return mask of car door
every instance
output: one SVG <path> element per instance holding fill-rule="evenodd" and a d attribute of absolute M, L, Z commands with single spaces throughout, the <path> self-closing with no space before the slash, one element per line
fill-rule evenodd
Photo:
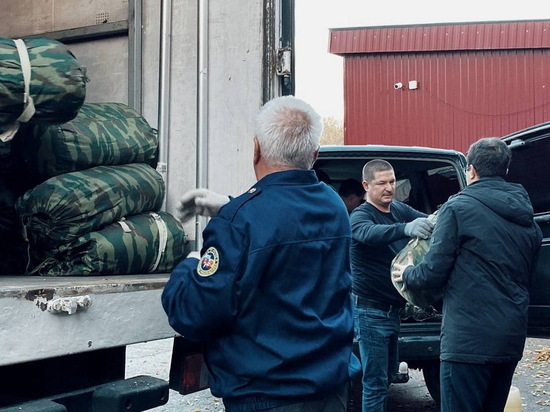
<path fill-rule="evenodd" d="M 529 327 L 528 336 L 550 338 L 550 188 L 550 168 L 548 164 L 550 157 L 550 121 L 508 135 L 502 138 L 509 146 L 513 153 L 508 175 L 508 181 L 522 184 L 528 192 L 534 208 L 535 218 L 543 233 L 543 240 L 538 262 L 530 289 Z"/>

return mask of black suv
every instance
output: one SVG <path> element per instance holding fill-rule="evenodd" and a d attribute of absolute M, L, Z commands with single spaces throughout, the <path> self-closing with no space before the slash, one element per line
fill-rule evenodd
<path fill-rule="evenodd" d="M 375 145 L 356 146 L 322 146 L 314 168 L 326 173 L 330 179 L 330 183 L 336 191 L 343 181 L 351 177 L 362 181 L 361 171 L 365 163 L 377 157 L 392 163 L 396 176 L 396 199 L 404 202 L 419 210 L 429 214 L 438 209 L 448 198 L 466 185 L 465 171 L 466 163 L 464 155 L 458 151 L 420 147 L 406 147 Z M 550 168 L 547 163 L 550 158 L 550 122 L 508 135 L 503 138 L 513 151 L 513 156 L 508 177 L 510 181 L 522 183 L 528 191 L 534 206 L 537 221 L 544 233 L 543 248 L 531 290 L 529 334 L 535 337 L 550 337 L 550 290 L 547 286 L 550 279 L 550 251 L 549 247 L 550 225 L 550 191 L 547 183 L 550 179 Z M 421 309 L 408 304 L 403 312 L 399 346 L 400 360 L 408 363 L 409 367 L 422 370 L 428 390 L 435 400 L 439 400 L 439 340 L 441 313 L 441 302 L 428 308 Z"/>

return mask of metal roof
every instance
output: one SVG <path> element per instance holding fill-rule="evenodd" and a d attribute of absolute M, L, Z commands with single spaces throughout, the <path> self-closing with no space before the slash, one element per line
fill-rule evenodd
<path fill-rule="evenodd" d="M 336 54 L 403 52 L 467 50 L 512 49 L 527 49 L 550 48 L 550 20 L 529 20 L 527 21 L 476 22 L 421 25 L 380 26 L 348 28 L 330 28 L 329 53 Z"/>
<path fill-rule="evenodd" d="M 438 148 L 418 146 L 379 145 L 369 144 L 365 145 L 321 145 L 319 152 L 325 154 L 327 153 L 334 154 L 338 153 L 343 154 L 358 154 L 370 156 L 386 156 L 390 155 L 402 157 L 408 157 L 420 155 L 424 155 L 430 157 L 438 157 L 442 158 L 455 157 L 459 157 L 463 154 L 455 150 L 449 149 Z"/>

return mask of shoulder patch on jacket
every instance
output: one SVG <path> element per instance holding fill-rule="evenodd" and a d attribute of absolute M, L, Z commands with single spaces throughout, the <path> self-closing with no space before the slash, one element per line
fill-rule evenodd
<path fill-rule="evenodd" d="M 209 247 L 206 251 L 202 256 L 197 266 L 197 271 L 199 275 L 203 277 L 207 277 L 213 275 L 217 270 L 219 266 L 219 253 L 215 247 Z"/>
<path fill-rule="evenodd" d="M 248 191 L 233 199 L 220 210 L 219 216 L 222 217 L 222 216 L 229 220 L 233 220 L 234 217 L 240 208 L 245 204 L 257 196 L 262 192 L 262 188 L 256 187 L 251 187 Z"/>

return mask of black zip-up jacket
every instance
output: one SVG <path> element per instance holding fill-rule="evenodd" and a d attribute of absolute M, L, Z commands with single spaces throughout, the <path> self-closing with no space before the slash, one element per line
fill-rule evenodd
<path fill-rule="evenodd" d="M 428 252 L 419 266 L 406 268 L 403 279 L 407 288 L 414 291 L 424 288 L 444 288 L 441 340 L 441 360 L 474 363 L 498 363 L 515 361 L 521 359 L 526 337 L 529 295 L 528 291 L 530 276 L 533 270 L 542 238 L 541 230 L 533 219 L 533 209 L 526 191 L 521 185 L 509 183 L 501 178 L 483 178 L 466 187 L 451 199 L 440 210 Z"/>

